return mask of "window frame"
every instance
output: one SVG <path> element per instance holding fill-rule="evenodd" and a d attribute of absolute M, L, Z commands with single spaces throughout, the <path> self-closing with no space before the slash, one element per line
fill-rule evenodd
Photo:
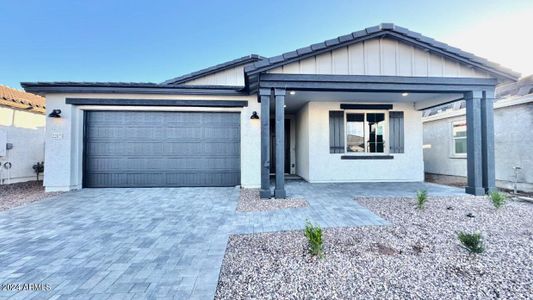
<path fill-rule="evenodd" d="M 450 124 L 449 129 L 450 133 L 449 133 L 451 138 L 450 141 L 450 157 L 453 158 L 466 158 L 467 156 L 467 152 L 463 153 L 457 153 L 456 150 L 456 140 L 460 139 L 464 139 L 466 143 L 467 137 L 466 120 L 454 120 L 456 121 L 452 121 L 448 124 Z M 455 137 L 454 134 L 454 126 L 458 124 L 464 124 L 465 128 L 465 135 L 462 137 Z"/>
<path fill-rule="evenodd" d="M 345 130 L 344 134 L 345 144 L 344 155 L 357 156 L 375 156 L 382 155 L 386 156 L 390 155 L 389 142 L 389 116 L 388 111 L 382 110 L 359 110 L 351 109 L 349 110 L 344 110 L 344 126 Z M 365 136 L 365 152 L 348 152 L 348 124 L 347 115 L 350 114 L 364 114 L 364 123 L 363 128 Z M 383 128 L 383 148 L 384 152 L 366 152 L 368 147 L 367 143 L 367 139 L 369 135 L 368 128 L 367 113 L 380 113 L 384 115 Z"/>

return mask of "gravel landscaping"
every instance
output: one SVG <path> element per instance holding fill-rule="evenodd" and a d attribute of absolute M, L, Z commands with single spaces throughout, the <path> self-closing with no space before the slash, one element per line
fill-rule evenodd
<path fill-rule="evenodd" d="M 2 211 L 44 199 L 59 194 L 57 193 L 45 193 L 44 188 L 41 181 L 28 181 L 30 182 L 14 183 L 15 184 L 0 185 L 0 211 Z"/>
<path fill-rule="evenodd" d="M 309 205 L 305 199 L 299 198 L 275 199 L 260 199 L 259 193 L 259 189 L 241 189 L 240 198 L 236 211 L 241 212 L 266 211 L 284 209 L 289 208 L 293 208 L 308 207 Z"/>
<path fill-rule="evenodd" d="M 533 204 L 511 201 L 497 211 L 486 197 L 433 198 L 431 194 L 424 210 L 416 210 L 415 198 L 357 198 L 359 203 L 393 224 L 388 226 L 345 228 L 330 228 L 324 230 L 324 242 L 325 258 L 319 259 L 308 254 L 306 241 L 302 231 L 283 232 L 232 236 L 229 240 L 217 288 L 216 299 L 410 299 L 486 299 L 490 298 L 525 299 L 533 296 Z M 479 232 L 483 235 L 486 251 L 478 255 L 470 254 L 460 244 L 457 238 L 457 231 Z"/>

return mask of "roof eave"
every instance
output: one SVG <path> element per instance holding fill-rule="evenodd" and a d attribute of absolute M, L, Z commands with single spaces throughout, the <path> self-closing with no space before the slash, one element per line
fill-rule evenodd
<path fill-rule="evenodd" d="M 126 84 L 116 83 L 83 83 L 39 82 L 22 82 L 21 85 L 25 91 L 42 95 L 64 93 L 122 93 L 145 94 L 188 95 L 247 95 L 243 87 L 231 86 L 175 86 L 139 83 L 139 84 L 130 83 Z"/>

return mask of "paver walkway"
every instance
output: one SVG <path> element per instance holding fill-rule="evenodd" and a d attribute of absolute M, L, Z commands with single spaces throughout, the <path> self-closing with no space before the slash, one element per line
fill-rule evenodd
<path fill-rule="evenodd" d="M 302 229 L 306 218 L 325 227 L 340 226 L 377 225 L 387 223 L 352 200 L 355 195 L 379 196 L 394 195 L 412 195 L 418 188 L 427 188 L 431 194 L 463 194 L 459 189 L 429 184 L 313 184 L 298 181 L 287 183 L 288 196 L 302 196 L 310 203 L 310 207 L 268 212 L 235 213 L 240 190 L 233 188 L 163 188 L 141 189 L 87 189 L 63 194 L 43 201 L 0 213 L 0 283 L 41 283 L 50 285 L 50 291 L 0 291 L 0 299 L 47 299 L 138 299 L 153 298 L 184 299 L 213 299 L 229 234 Z"/>

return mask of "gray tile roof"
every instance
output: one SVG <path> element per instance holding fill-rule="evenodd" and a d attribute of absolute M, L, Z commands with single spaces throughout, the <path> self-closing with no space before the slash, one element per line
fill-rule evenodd
<path fill-rule="evenodd" d="M 183 85 L 177 86 L 160 83 L 142 82 L 82 82 L 60 81 L 56 81 L 52 82 L 22 82 L 20 83 L 23 88 L 26 89 L 34 87 L 116 87 L 155 88 L 165 88 L 188 89 L 225 89 L 238 90 L 242 89 L 242 86 L 231 86 L 209 85 L 190 85 L 185 86 Z"/>
<path fill-rule="evenodd" d="M 405 28 L 389 23 L 383 23 L 379 25 L 374 26 L 358 31 L 319 43 L 315 44 L 276 56 L 260 60 L 245 67 L 245 72 L 250 75 L 265 71 L 294 61 L 300 59 L 334 49 L 338 47 L 347 45 L 369 37 L 377 37 L 386 35 L 416 43 L 423 47 L 462 59 L 466 62 L 483 69 L 499 77 L 503 77 L 512 80 L 516 80 L 520 77 L 520 73 L 515 72 L 510 69 L 477 56 L 473 54 L 451 46 Z"/>
<path fill-rule="evenodd" d="M 54 81 L 52 82 L 21 82 L 21 86 L 24 88 L 36 86 L 73 86 L 71 87 L 77 86 L 82 87 L 86 86 L 114 87 L 158 87 L 161 85 L 157 83 L 143 82 L 83 82 L 61 81 Z"/>
<path fill-rule="evenodd" d="M 70 93 L 97 92 L 101 93 L 106 92 L 112 93 L 119 92 L 148 93 L 165 93 L 174 94 L 180 92 L 188 94 L 211 94 L 215 95 L 242 94 L 243 86 L 237 86 L 201 85 L 174 85 L 154 83 L 120 82 L 77 82 L 60 81 L 56 82 L 20 82 L 25 91 L 38 94 L 57 93 Z"/>
<path fill-rule="evenodd" d="M 265 58 L 256 54 L 250 54 L 250 55 L 239 58 L 229 61 L 194 72 L 177 77 L 167 80 L 160 84 L 168 84 L 175 85 L 184 83 L 195 79 L 201 77 L 235 67 L 252 63 L 261 60 Z"/>

